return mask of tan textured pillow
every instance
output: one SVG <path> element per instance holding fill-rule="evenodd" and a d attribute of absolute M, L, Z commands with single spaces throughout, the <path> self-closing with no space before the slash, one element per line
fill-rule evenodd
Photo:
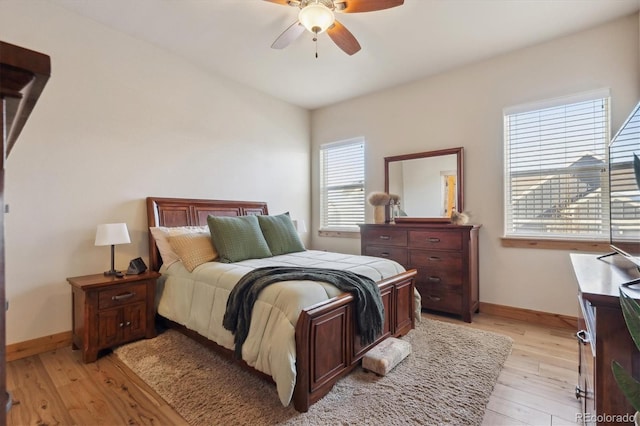
<path fill-rule="evenodd" d="M 163 264 L 167 267 L 180 260 L 178 255 L 173 250 L 168 240 L 169 236 L 180 235 L 190 233 L 210 232 L 208 226 L 183 226 L 181 227 L 151 227 L 149 228 L 154 238 L 162 259 Z"/>
<path fill-rule="evenodd" d="M 218 254 L 212 244 L 210 232 L 203 232 L 199 233 L 191 233 L 173 236 L 168 237 L 171 246 L 182 262 L 186 269 L 190 272 L 198 266 L 202 264 L 216 259 Z"/>

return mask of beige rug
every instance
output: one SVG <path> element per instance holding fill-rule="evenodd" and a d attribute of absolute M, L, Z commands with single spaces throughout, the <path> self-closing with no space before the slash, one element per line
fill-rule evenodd
<path fill-rule="evenodd" d="M 274 385 L 252 375 L 176 331 L 170 330 L 153 339 L 140 341 L 115 349 L 115 354 L 169 403 L 192 425 L 262 425 L 285 424 L 315 425 L 336 424 L 344 425 L 363 424 L 403 425 L 408 424 L 441 424 L 476 425 L 481 423 L 491 393 L 501 369 L 511 350 L 512 341 L 509 337 L 424 318 L 404 339 L 412 343 L 412 354 L 386 376 L 380 377 L 358 368 L 337 383 L 329 394 L 312 406 L 308 413 L 298 413 L 291 407 L 283 407 L 279 401 Z"/>

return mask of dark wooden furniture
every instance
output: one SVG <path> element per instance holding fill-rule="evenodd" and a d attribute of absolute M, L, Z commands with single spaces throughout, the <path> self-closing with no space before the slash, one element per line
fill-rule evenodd
<path fill-rule="evenodd" d="M 457 225 L 438 223 L 404 223 L 400 224 L 361 224 L 361 254 L 366 255 L 387 258 L 397 261 L 407 269 L 417 269 L 416 286 L 422 298 L 422 308 L 461 315 L 465 322 L 471 322 L 473 314 L 479 309 L 478 236 L 480 225 Z"/>
<path fill-rule="evenodd" d="M 24 48 L 0 41 L 0 141 L 4 150 L 0 158 L 0 198 L 1 212 L 5 212 L 4 191 L 4 176 L 5 162 L 39 97 L 50 75 L 51 65 L 49 56 Z M 0 407 L 10 407 L 10 398 L 6 391 L 6 360 L 5 307 L 6 303 L 5 294 L 4 233 L 4 213 L 0 213 L 0 361 L 3 365 L 0 369 Z M 0 419 L 0 426 L 6 424 L 6 416 L 2 415 Z"/>
<path fill-rule="evenodd" d="M 73 348 L 81 350 L 83 363 L 96 361 L 100 350 L 142 338 L 155 338 L 155 296 L 156 280 L 161 275 L 153 270 L 137 275 L 126 275 L 122 278 L 100 274 L 67 278 L 72 288 L 72 318 Z"/>
<path fill-rule="evenodd" d="M 571 254 L 571 260 L 578 284 L 579 316 L 579 330 L 577 334 L 579 348 L 579 382 L 576 388 L 576 397 L 582 400 L 583 411 L 581 420 L 586 424 L 604 424 L 615 423 L 616 416 L 632 416 L 635 412 L 620 390 L 611 372 L 611 363 L 614 359 L 619 362 L 638 379 L 640 375 L 640 357 L 627 329 L 619 302 L 619 288 L 621 284 L 640 277 L 638 270 L 627 260 L 619 256 L 610 256 L 599 259 L 596 255 L 584 254 Z M 640 298 L 640 291 L 630 289 L 629 294 L 636 298 Z"/>
<path fill-rule="evenodd" d="M 356 328 L 354 298 L 349 294 L 344 294 L 303 310 L 296 324 L 296 382 L 293 398 L 294 407 L 299 411 L 306 412 L 311 404 L 317 401 L 329 392 L 338 379 L 348 374 L 359 362 L 368 349 L 390 336 L 398 337 L 405 334 L 415 326 L 414 309 L 414 281 L 415 271 L 408 271 L 377 283 L 381 291 L 386 315 L 383 334 L 371 344 L 362 347 Z M 207 225 L 207 215 L 232 216 L 268 213 L 267 204 L 260 202 L 253 202 L 160 198 L 151 198 L 147 199 L 148 226 L 164 226 Z M 153 238 L 149 233 L 150 259 L 150 268 L 157 271 L 161 265 L 161 259 Z M 231 357 L 231 352 L 212 342 L 208 343 L 217 350 Z"/>

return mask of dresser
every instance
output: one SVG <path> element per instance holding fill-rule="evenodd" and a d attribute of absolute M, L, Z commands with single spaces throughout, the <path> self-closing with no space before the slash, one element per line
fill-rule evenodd
<path fill-rule="evenodd" d="M 467 322 L 471 322 L 473 314 L 478 311 L 479 300 L 478 245 L 478 236 L 480 225 L 454 225 L 447 223 L 404 223 L 400 224 L 368 224 L 360 225 L 361 233 L 361 254 L 391 259 L 396 261 L 407 269 L 417 269 L 416 287 L 422 297 L 422 308 L 460 315 Z"/>
<path fill-rule="evenodd" d="M 613 360 L 620 362 L 625 369 L 631 372 L 636 378 L 640 378 L 640 355 L 629 334 L 619 303 L 619 290 L 620 284 L 639 278 L 640 274 L 630 262 L 618 255 L 610 256 L 598 259 L 596 255 L 584 254 L 570 254 L 571 260 L 578 285 L 579 316 L 577 338 L 579 349 L 578 384 L 575 389 L 576 396 L 581 402 L 582 411 L 576 419 L 584 424 L 627 424 L 635 411 L 620 390 L 612 374 L 611 365 Z M 635 298 L 640 298 L 640 291 L 628 291 Z"/>

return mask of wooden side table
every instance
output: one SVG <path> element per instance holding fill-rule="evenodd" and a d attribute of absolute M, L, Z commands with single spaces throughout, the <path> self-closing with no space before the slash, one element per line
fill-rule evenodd
<path fill-rule="evenodd" d="M 72 318 L 73 348 L 82 350 L 82 361 L 86 363 L 95 361 L 100 350 L 142 338 L 153 338 L 156 334 L 154 325 L 155 315 L 155 291 L 156 281 L 160 274 L 152 270 L 138 275 L 126 275 L 121 278 L 100 274 L 67 278 L 72 288 Z"/>

